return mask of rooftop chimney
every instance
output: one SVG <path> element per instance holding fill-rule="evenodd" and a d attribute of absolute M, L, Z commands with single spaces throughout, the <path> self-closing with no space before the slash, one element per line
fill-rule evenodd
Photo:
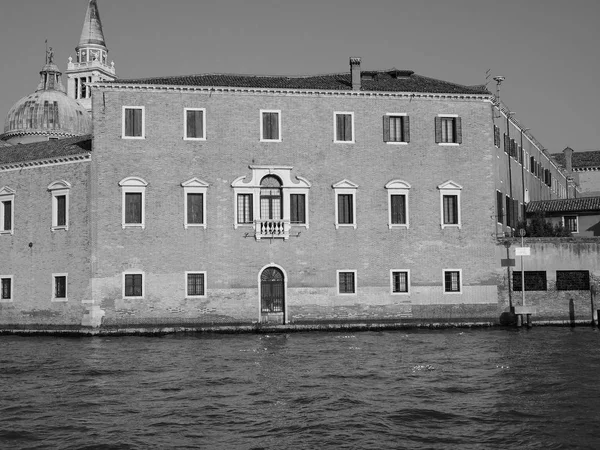
<path fill-rule="evenodd" d="M 361 57 L 350 57 L 351 80 L 352 84 L 352 90 L 360 91 L 361 87 Z"/>
<path fill-rule="evenodd" d="M 570 147 L 566 147 L 563 151 L 563 152 L 565 156 L 565 168 L 568 175 L 572 175 L 572 156 L 574 151 Z"/>

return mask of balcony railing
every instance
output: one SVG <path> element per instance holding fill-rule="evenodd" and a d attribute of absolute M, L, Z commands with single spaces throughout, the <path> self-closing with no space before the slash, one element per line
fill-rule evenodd
<path fill-rule="evenodd" d="M 279 238 L 288 239 L 291 225 L 289 221 L 283 220 L 256 220 L 254 224 L 255 232 L 255 236 L 258 241 L 263 238 L 270 239 L 275 238 Z"/>

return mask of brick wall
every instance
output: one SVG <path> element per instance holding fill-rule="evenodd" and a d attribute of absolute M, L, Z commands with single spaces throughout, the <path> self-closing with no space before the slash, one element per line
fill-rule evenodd
<path fill-rule="evenodd" d="M 287 320 L 325 320 L 335 317 L 370 317 L 380 315 L 412 315 L 411 305 L 495 304 L 497 278 L 493 248 L 495 183 L 490 105 L 480 101 L 441 99 L 415 99 L 227 93 L 193 93 L 106 89 L 94 94 L 94 151 L 92 177 L 93 298 L 102 303 L 109 320 L 176 317 L 197 317 L 207 321 L 257 321 L 259 314 L 258 280 L 261 269 L 273 263 L 284 269 L 287 276 Z M 231 184 L 239 176 L 251 177 L 250 165 L 291 165 L 293 175 L 309 180 L 309 228 L 292 227 L 290 240 L 255 240 L 249 227 L 234 228 L 234 194 Z M 139 176 L 149 183 L 146 192 L 146 229 L 121 229 L 121 192 L 118 182 L 127 176 Z M 183 229 L 183 182 L 196 177 L 208 183 L 206 228 Z M 386 183 L 397 178 L 410 184 L 410 229 L 388 229 Z M 356 228 L 335 228 L 333 184 L 345 179 L 357 184 Z M 462 186 L 462 229 L 440 229 L 440 192 L 436 187 L 450 179 Z M 438 113 L 459 114 L 463 124 L 463 143 L 456 147 L 438 146 L 434 140 L 434 118 Z M 411 142 L 407 145 L 388 145 L 382 140 L 382 118 L 385 113 L 408 113 L 411 123 Z M 121 140 L 121 106 L 145 106 L 146 134 L 145 140 Z M 207 141 L 183 141 L 183 107 L 206 108 Z M 282 110 L 282 143 L 260 142 L 259 109 Z M 333 111 L 354 111 L 356 144 L 333 144 Z M 122 272 L 128 270 L 144 271 L 147 295 L 141 300 L 122 300 Z M 207 298 L 200 300 L 185 300 L 184 271 L 207 271 Z M 390 295 L 390 269 L 411 269 L 411 295 Z M 342 297 L 336 293 L 336 269 L 357 270 L 357 294 Z M 445 267 L 462 269 L 463 295 L 450 295 L 442 293 L 442 271 Z"/>
<path fill-rule="evenodd" d="M 85 309 L 82 300 L 91 300 L 90 280 L 89 191 L 90 161 L 69 164 L 49 165 L 35 168 L 0 172 L 0 187 L 7 186 L 15 190 L 13 235 L 0 235 L 0 275 L 13 275 L 13 302 L 0 302 L 0 324 L 80 324 Z M 63 180 L 71 184 L 69 192 L 69 229 L 52 231 L 52 196 L 48 188 L 52 182 Z M 67 302 L 52 302 L 54 273 L 67 273 Z"/>

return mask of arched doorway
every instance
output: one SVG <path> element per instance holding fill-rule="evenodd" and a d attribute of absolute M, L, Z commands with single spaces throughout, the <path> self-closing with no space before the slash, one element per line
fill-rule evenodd
<path fill-rule="evenodd" d="M 285 324 L 285 276 L 282 270 L 276 267 L 270 266 L 262 271 L 260 278 L 260 298 L 261 322 L 269 322 L 281 324 Z"/>

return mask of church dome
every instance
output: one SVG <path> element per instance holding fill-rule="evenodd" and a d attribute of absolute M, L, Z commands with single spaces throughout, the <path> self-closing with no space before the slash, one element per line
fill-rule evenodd
<path fill-rule="evenodd" d="M 6 117 L 4 131 L 0 139 L 14 143 L 22 143 L 39 141 L 51 138 L 63 138 L 90 134 L 92 126 L 89 114 L 81 104 L 66 94 L 61 79 L 62 74 L 50 58 L 40 73 L 41 81 L 36 91 L 16 102 L 9 111 Z"/>

